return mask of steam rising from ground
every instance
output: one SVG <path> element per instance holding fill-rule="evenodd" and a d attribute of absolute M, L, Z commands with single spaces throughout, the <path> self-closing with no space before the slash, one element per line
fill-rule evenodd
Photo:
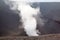
<path fill-rule="evenodd" d="M 13 4 L 13 8 L 12 6 L 10 7 L 12 10 L 16 10 L 16 9 L 20 11 L 20 14 L 19 14 L 22 18 L 24 29 L 27 35 L 30 36 L 38 36 L 36 28 L 37 26 L 37 22 L 35 18 L 34 16 L 33 18 L 33 15 L 37 15 L 39 11 L 39 8 L 33 8 L 28 4 L 29 3 L 25 1 L 27 0 L 8 0 L 9 2 L 15 2 Z M 6 1 L 6 3 L 7 3 L 7 2 Z M 12 3 L 10 3 L 10 4 L 11 4 Z"/>

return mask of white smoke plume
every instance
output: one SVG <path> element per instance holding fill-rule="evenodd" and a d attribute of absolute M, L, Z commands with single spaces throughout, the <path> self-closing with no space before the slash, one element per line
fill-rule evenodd
<path fill-rule="evenodd" d="M 34 19 L 33 15 L 37 15 L 38 11 L 39 13 L 39 8 L 33 8 L 27 3 L 31 1 L 28 0 L 6 0 L 6 2 L 8 5 L 9 2 L 13 2 L 14 2 L 12 7 L 9 7 L 13 10 L 14 10 L 18 9 L 20 12 L 20 14 L 19 14 L 22 18 L 24 29 L 27 35 L 30 36 L 39 36 L 37 33 L 36 26 L 37 28 L 37 22 L 35 18 Z M 7 1 L 8 1 L 9 1 L 8 3 Z"/>

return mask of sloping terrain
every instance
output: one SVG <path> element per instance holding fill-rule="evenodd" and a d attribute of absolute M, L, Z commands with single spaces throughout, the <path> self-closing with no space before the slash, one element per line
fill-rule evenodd
<path fill-rule="evenodd" d="M 48 35 L 42 35 L 37 37 L 33 37 L 21 36 L 12 36 L 4 37 L 0 37 L 0 40 L 60 40 L 60 34 L 50 34 Z"/>

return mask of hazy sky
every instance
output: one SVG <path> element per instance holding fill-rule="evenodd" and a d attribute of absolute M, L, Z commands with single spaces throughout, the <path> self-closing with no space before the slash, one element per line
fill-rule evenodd
<path fill-rule="evenodd" d="M 17 0 L 18 1 L 24 2 L 22 1 L 31 2 L 60 2 L 60 0 Z M 15 0 L 13 0 L 15 1 L 17 1 Z"/>
<path fill-rule="evenodd" d="M 60 2 L 60 0 L 30 0 L 28 1 L 35 2 Z"/>

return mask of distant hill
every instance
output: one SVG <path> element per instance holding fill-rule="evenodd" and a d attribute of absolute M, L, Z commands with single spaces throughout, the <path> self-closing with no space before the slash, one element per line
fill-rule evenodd
<path fill-rule="evenodd" d="M 40 8 L 42 15 L 48 18 L 55 20 L 58 19 L 56 20 L 60 20 L 60 2 L 38 2 L 40 3 L 36 2 L 32 4 L 32 7 L 36 7 L 34 8 L 39 7 L 40 7 Z"/>

